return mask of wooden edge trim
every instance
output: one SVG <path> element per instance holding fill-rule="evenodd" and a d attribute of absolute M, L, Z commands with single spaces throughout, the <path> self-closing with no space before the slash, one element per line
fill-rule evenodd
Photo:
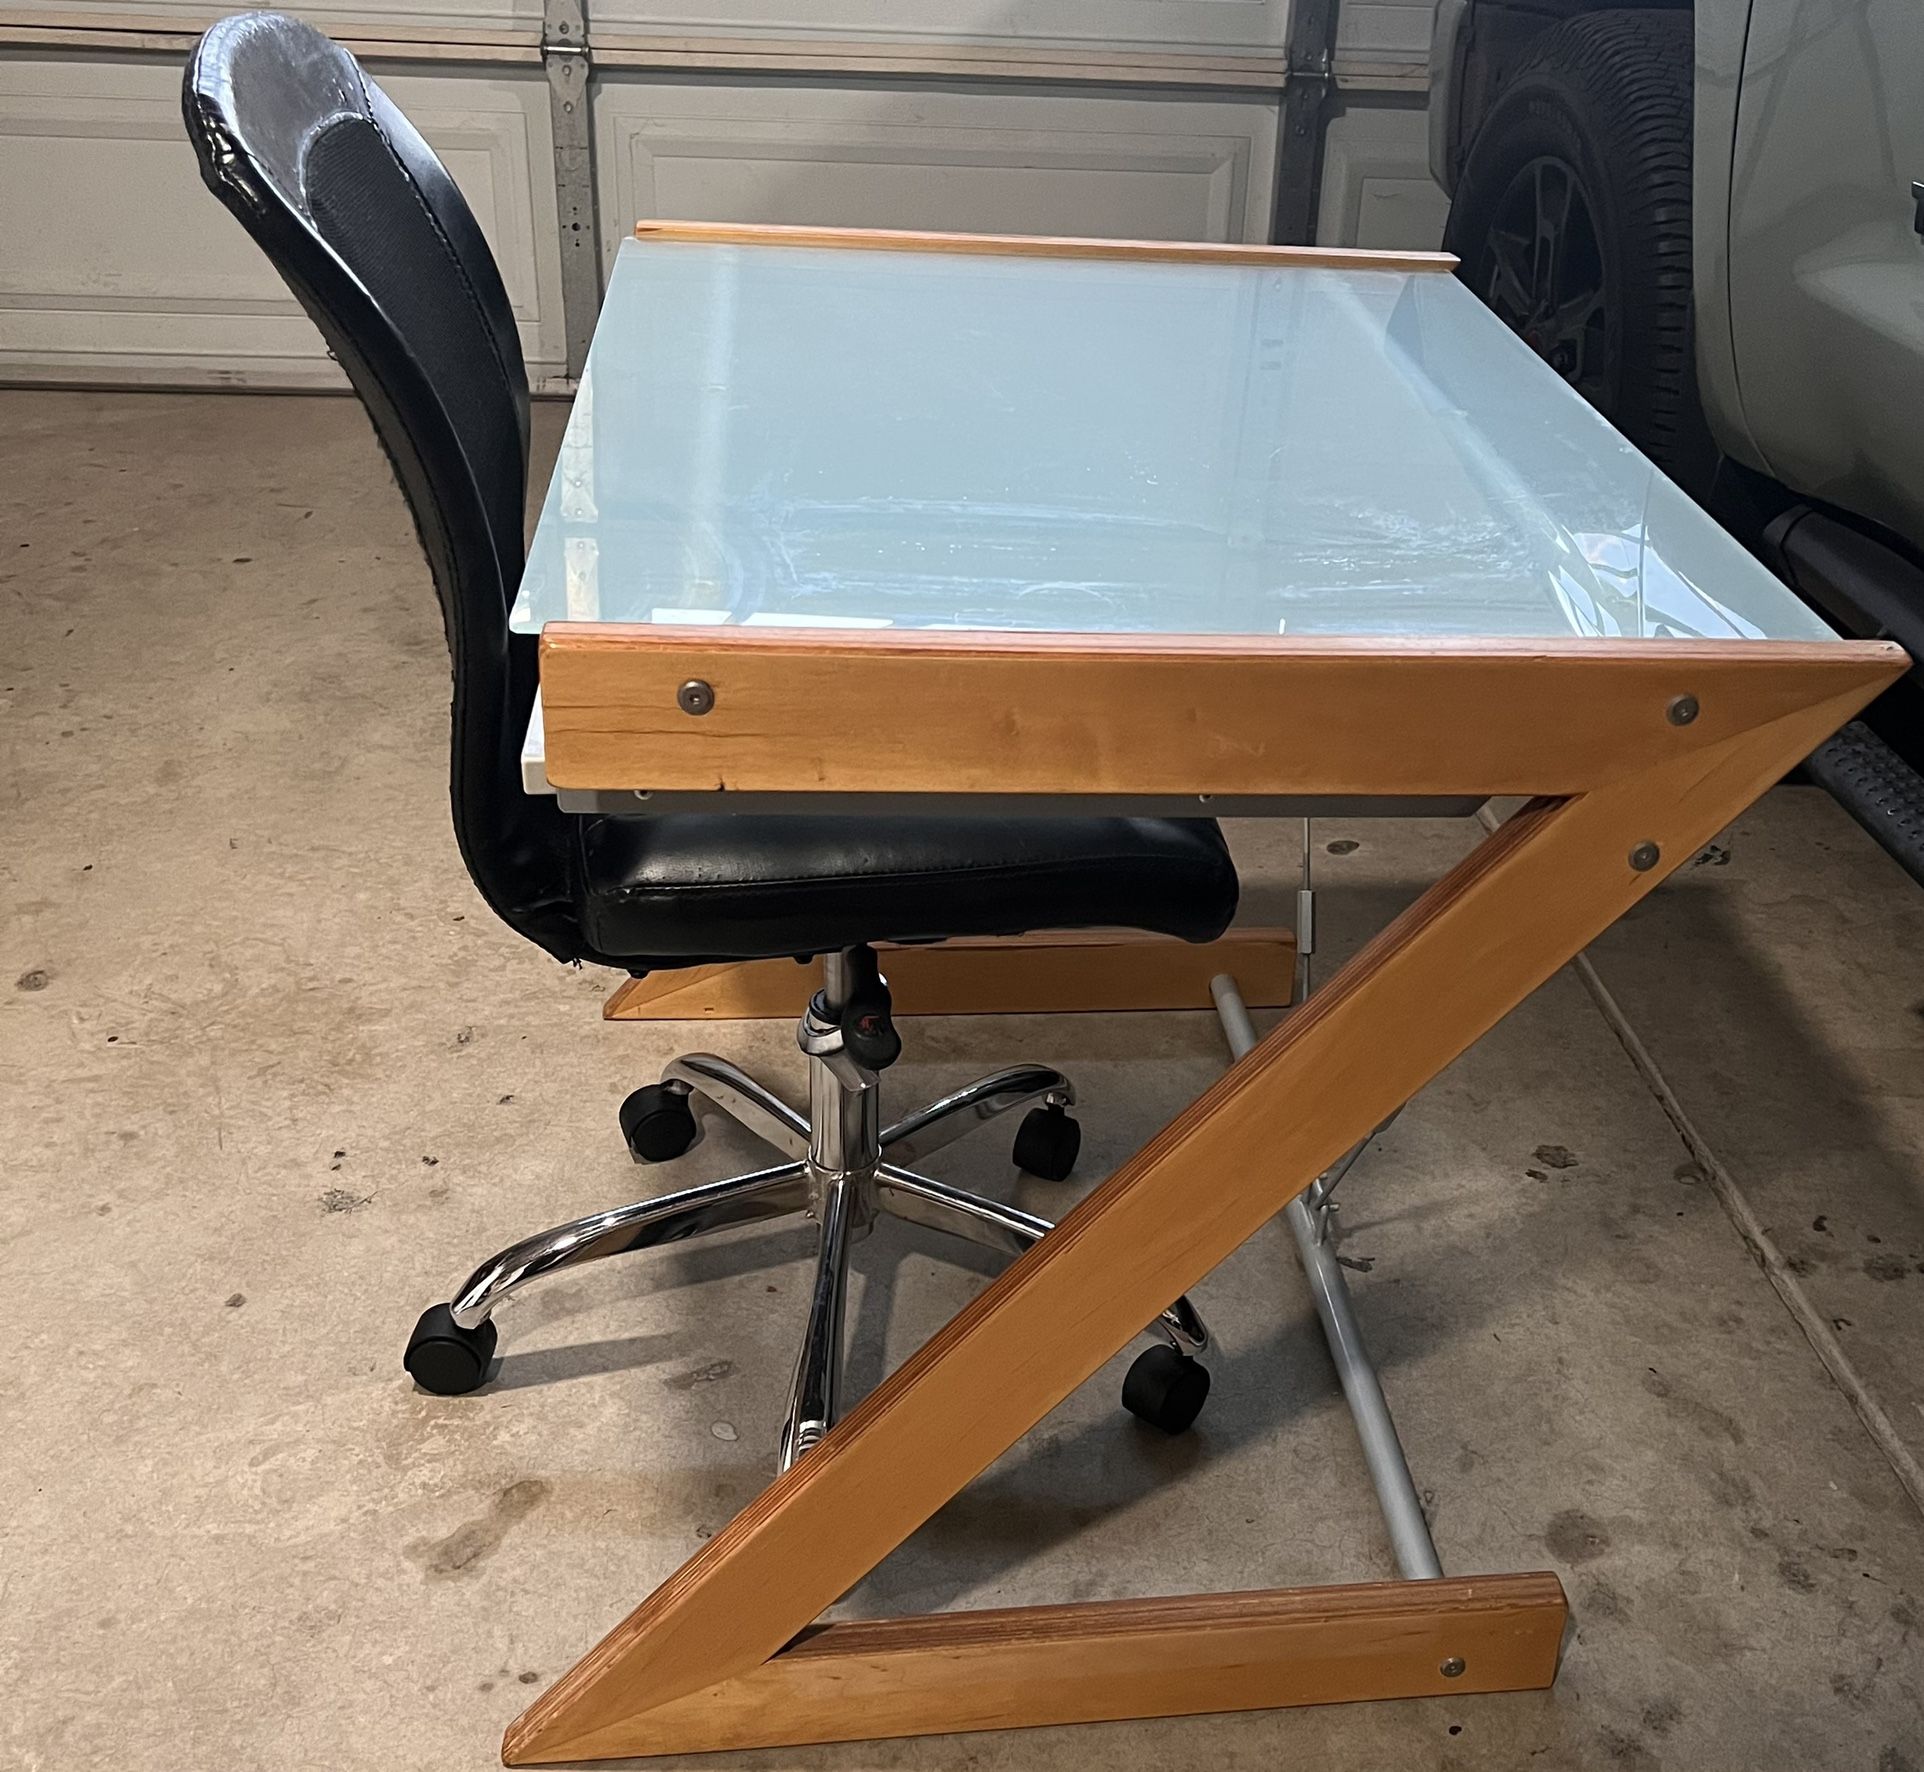
<path fill-rule="evenodd" d="M 644 242 L 757 245 L 1033 257 L 1337 268 L 1413 272 L 1450 271 L 1458 261 L 1451 254 L 1426 252 L 1388 252 L 1360 249 L 1203 242 L 1115 240 L 758 224 L 692 222 L 650 219 L 636 222 L 635 239 Z"/>
<path fill-rule="evenodd" d="M 1347 660 L 1352 658 L 1439 661 L 1530 660 L 1543 663 L 1608 660 L 1620 667 L 1641 660 L 1662 659 L 1727 664 L 1768 661 L 1793 664 L 1910 662 L 1901 647 L 1890 641 L 1820 640 L 1631 639 L 1571 637 L 1437 637 L 1082 632 L 894 627 L 866 629 L 550 620 L 540 632 L 543 651 L 653 651 L 680 653 L 691 648 L 743 653 L 885 655 L 990 654 L 1057 659 L 1065 654 L 1153 660 L 1222 658 Z M 1294 252 L 1297 248 L 1262 248 L 1267 252 Z"/>
<path fill-rule="evenodd" d="M 1214 942 L 1198 944 L 1134 931 L 1045 932 L 1017 938 L 964 938 L 933 945 L 878 944 L 898 1016 L 1204 1010 L 1213 1006 L 1208 981 L 1220 972 L 1232 972 L 1250 1008 L 1283 1008 L 1294 996 L 1294 933 L 1280 928 L 1245 927 L 1231 930 Z M 603 1019 L 613 1021 L 794 1018 L 820 983 L 819 966 L 781 958 L 656 972 L 620 983 L 603 1004 Z"/>
<path fill-rule="evenodd" d="M 815 1626 L 775 1657 L 742 1675 L 575 1740 L 544 1738 L 522 1718 L 510 1729 L 502 1753 L 511 1766 L 570 1758 L 738 1749 L 1392 1698 L 1542 1689 L 1555 1678 L 1567 1613 L 1565 1594 L 1555 1574 L 1540 1572 L 1418 1582 L 1405 1581 L 988 1610 Z"/>
<path fill-rule="evenodd" d="M 971 1648 L 1023 1650 L 1028 1647 L 1149 1636 L 1159 1639 L 1276 1623 L 1323 1624 L 1335 1618 L 1391 1618 L 1506 1614 L 1520 1606 L 1565 1607 L 1565 1596 L 1558 1575 L 1546 1571 L 1419 1581 L 1394 1580 L 961 1610 L 902 1617 L 827 1622 L 811 1626 L 775 1658 L 793 1662 Z"/>
<path fill-rule="evenodd" d="M 1901 648 L 1851 642 L 1425 641 L 708 628 L 549 624 L 540 648 L 546 777 L 559 788 L 843 793 L 1136 794 L 1569 794 L 1648 763 L 1710 747 L 1737 732 L 1863 682 L 1881 686 L 1907 666 Z M 883 711 L 860 732 L 808 723 L 799 711 L 832 700 Z M 697 718 L 678 709 L 676 685 L 692 676 L 713 685 L 713 710 Z M 1678 725 L 1665 712 L 1679 698 L 1695 697 L 1698 717 Z"/>

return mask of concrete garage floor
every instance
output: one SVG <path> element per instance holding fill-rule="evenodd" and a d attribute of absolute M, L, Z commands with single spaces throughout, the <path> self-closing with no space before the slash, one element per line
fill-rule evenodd
<path fill-rule="evenodd" d="M 466 1400 L 416 1395 L 397 1365 L 411 1319 L 498 1243 L 649 1188 L 620 1149 L 614 1106 L 673 1050 L 710 1045 L 798 1085 L 786 1026 L 611 1027 L 596 1018 L 606 978 L 561 970 L 491 921 L 459 868 L 444 812 L 446 661 L 427 578 L 363 418 L 346 400 L 15 393 L 0 396 L 0 832 L 4 1437 L 0 1439 L 0 1763 L 38 1769 L 458 1769 L 492 1765 L 503 1724 L 760 1488 L 770 1471 L 807 1274 L 803 1234 L 752 1232 L 555 1282 L 505 1318 L 500 1380 Z M 1569 970 L 1427 1090 L 1347 1185 L 1345 1257 L 1449 1570 L 1559 1569 L 1575 1620 L 1553 1692 L 719 1757 L 716 1769 L 1366 1766 L 1924 1769 L 1924 1521 L 1837 1381 L 1858 1382 L 1915 1458 L 1924 1443 L 1924 900 L 1823 797 L 1785 788 Z M 1272 1226 L 1199 1292 L 1220 1339 L 1215 1396 L 1193 1437 L 1155 1440 L 1117 1408 L 1118 1360 L 849 1597 L 849 1611 L 915 1609 L 1386 1575 L 1388 1551 L 1284 1236 Z M 1222 1069 L 1209 1016 L 912 1022 L 891 1098 L 906 1104 L 1024 1053 L 1072 1066 L 1084 1091 L 1085 1163 L 1067 1191 L 1016 1179 L 999 1135 L 952 1147 L 931 1168 L 1047 1212 L 1110 1169 Z M 988 1268 L 889 1230 L 861 1247 L 852 1381 L 864 1389 L 986 1281 Z M 1475 838 L 1469 825 L 1319 825 L 1331 953 L 1353 946 Z M 1251 919 L 1276 919 L 1291 884 L 1288 833 L 1236 828 Z M 749 1142 L 714 1138 L 679 1169 L 690 1182 L 754 1162 Z M 1748 1205 L 1782 1259 L 1774 1287 L 1732 1226 Z M 1791 1307 L 1835 1337 L 1827 1371 Z M 1641 1071 L 1598 1002 L 1603 994 L 1645 1054 Z"/>

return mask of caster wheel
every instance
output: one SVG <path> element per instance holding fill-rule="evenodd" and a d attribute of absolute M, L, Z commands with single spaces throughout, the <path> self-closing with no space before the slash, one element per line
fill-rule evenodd
<path fill-rule="evenodd" d="M 1067 1179 L 1073 1169 L 1080 1148 L 1080 1129 L 1078 1123 L 1061 1107 L 1049 1105 L 1032 1109 L 1023 1119 L 1013 1145 L 1013 1161 L 1022 1172 L 1040 1179 L 1058 1181 Z"/>
<path fill-rule="evenodd" d="M 1173 1436 L 1191 1428 L 1202 1409 L 1210 1388 L 1209 1370 L 1199 1361 L 1162 1342 L 1144 1351 L 1130 1366 L 1122 1390 L 1123 1406 L 1139 1419 Z"/>
<path fill-rule="evenodd" d="M 417 1385 L 432 1394 L 448 1396 L 470 1393 L 482 1386 L 498 1340 L 494 1322 L 485 1320 L 475 1331 L 458 1327 L 448 1304 L 436 1304 L 423 1313 L 409 1338 L 403 1364 Z"/>
<path fill-rule="evenodd" d="M 619 1123 L 632 1158 L 639 1163 L 662 1163 L 684 1154 L 697 1140 L 699 1129 L 685 1092 L 662 1084 L 644 1086 L 631 1093 L 620 1106 Z"/>

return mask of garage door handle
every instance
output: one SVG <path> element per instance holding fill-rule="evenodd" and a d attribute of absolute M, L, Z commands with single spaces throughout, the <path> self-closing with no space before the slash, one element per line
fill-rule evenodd
<path fill-rule="evenodd" d="M 1924 181 L 1913 181 L 1911 185 L 1911 195 L 1915 205 L 1913 226 L 1920 237 L 1924 239 Z"/>

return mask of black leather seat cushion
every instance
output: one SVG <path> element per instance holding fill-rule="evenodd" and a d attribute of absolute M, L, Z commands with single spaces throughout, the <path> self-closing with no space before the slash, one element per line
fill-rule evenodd
<path fill-rule="evenodd" d="M 580 822 L 578 909 L 584 932 L 599 954 L 638 970 L 722 960 L 809 954 L 864 942 L 1022 933 L 1035 928 L 1135 928 L 1203 942 L 1223 933 L 1237 905 L 1238 880 L 1219 828 L 1210 820 L 887 817 L 880 818 L 679 814 L 652 819 L 586 818 Z"/>

